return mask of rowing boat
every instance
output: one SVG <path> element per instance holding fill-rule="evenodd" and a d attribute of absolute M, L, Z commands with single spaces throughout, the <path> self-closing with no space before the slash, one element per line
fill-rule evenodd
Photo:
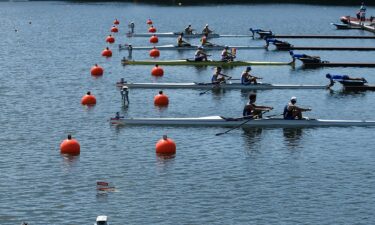
<path fill-rule="evenodd" d="M 175 45 L 170 45 L 150 46 L 132 46 L 128 44 L 121 45 L 120 43 L 119 48 L 119 50 L 150 50 L 154 48 L 154 47 L 160 50 L 197 50 L 198 46 L 197 45 L 187 46 L 180 47 Z M 229 48 L 244 49 L 265 49 L 265 46 L 228 46 Z M 204 49 L 209 50 L 222 50 L 225 46 L 216 45 L 214 46 L 204 46 Z"/>
<path fill-rule="evenodd" d="M 250 65 L 255 66 L 260 65 L 275 66 L 286 65 L 290 65 L 294 62 L 272 62 L 250 61 L 233 61 L 229 62 L 221 61 L 197 61 L 185 59 L 177 60 L 163 60 L 165 61 L 157 60 L 142 60 L 138 61 L 130 60 L 124 58 L 120 61 L 124 65 L 166 65 L 175 66 L 182 65 L 203 66 L 223 66 L 221 67 L 228 66 L 228 67 L 235 66 L 246 66 Z"/>
<path fill-rule="evenodd" d="M 306 118 L 301 120 L 287 120 L 280 118 L 273 118 L 253 119 L 247 122 L 245 122 L 249 119 L 239 118 L 227 118 L 219 116 L 208 116 L 210 117 L 187 118 L 119 118 L 121 119 L 111 118 L 110 123 L 114 125 L 155 125 L 178 126 L 207 126 L 230 127 L 234 127 L 241 126 L 241 123 L 243 128 L 262 127 L 294 127 L 292 128 L 301 127 L 324 127 L 335 126 L 339 127 L 346 126 L 375 126 L 375 121 L 363 120 L 334 120 L 314 119 L 310 119 Z"/>
<path fill-rule="evenodd" d="M 330 23 L 335 26 L 336 26 L 337 29 L 363 29 L 359 26 L 353 26 L 348 24 L 344 24 Z"/>
<path fill-rule="evenodd" d="M 128 37 L 151 37 L 149 36 L 155 35 L 158 37 L 177 37 L 182 33 L 180 32 L 174 32 L 156 33 L 130 33 L 130 32 L 126 34 Z M 228 37 L 232 38 L 239 37 L 252 37 L 252 35 L 230 34 L 223 35 L 214 33 L 210 33 L 212 34 L 208 34 L 208 38 L 215 38 Z M 197 33 L 193 34 L 184 34 L 184 38 L 200 38 L 205 34 L 200 33 Z"/>
<path fill-rule="evenodd" d="M 233 89 L 256 90 L 280 89 L 326 89 L 328 86 L 320 85 L 297 85 L 289 84 L 285 85 L 281 84 L 276 84 L 260 83 L 256 84 L 244 85 L 240 83 L 231 83 L 231 82 L 218 85 L 219 84 L 205 83 L 129 83 L 125 81 L 123 82 L 117 82 L 116 85 L 117 87 L 121 87 L 125 86 L 129 88 L 144 88 L 167 89 Z"/>

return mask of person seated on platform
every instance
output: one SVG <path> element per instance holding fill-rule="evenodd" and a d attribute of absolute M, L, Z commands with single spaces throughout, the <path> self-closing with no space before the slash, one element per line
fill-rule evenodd
<path fill-rule="evenodd" d="M 185 34 L 181 33 L 180 34 L 178 37 L 177 42 L 177 46 L 180 47 L 191 46 L 191 44 L 184 40 L 183 39 L 183 35 Z"/>
<path fill-rule="evenodd" d="M 213 75 L 211 81 L 214 84 L 219 84 L 226 83 L 226 81 L 231 79 L 233 77 L 223 74 L 222 72 L 221 74 L 222 68 L 220 67 L 216 67 L 215 73 Z"/>
<path fill-rule="evenodd" d="M 257 79 L 262 79 L 262 78 L 254 76 L 250 74 L 251 69 L 250 65 L 249 67 L 247 67 L 245 71 L 242 73 L 241 78 L 241 84 L 245 85 L 249 85 L 253 83 L 254 84 L 258 84 Z"/>
<path fill-rule="evenodd" d="M 201 46 L 199 46 L 197 51 L 195 53 L 195 61 L 208 61 L 208 57 L 207 59 L 208 56 L 204 50 L 205 49 Z"/>
<path fill-rule="evenodd" d="M 297 98 L 293 96 L 290 101 L 284 108 L 284 110 L 283 115 L 284 119 L 294 120 L 295 119 L 303 119 L 302 114 L 302 112 L 308 111 L 312 111 L 311 110 L 310 108 L 302 108 L 295 105 L 297 101 Z"/>
<path fill-rule="evenodd" d="M 253 93 L 249 95 L 249 101 L 245 106 L 243 110 L 243 117 L 246 118 L 254 118 L 252 119 L 262 118 L 262 113 L 265 111 L 269 111 L 273 109 L 273 107 L 265 106 L 258 106 L 255 104 L 257 95 Z"/>

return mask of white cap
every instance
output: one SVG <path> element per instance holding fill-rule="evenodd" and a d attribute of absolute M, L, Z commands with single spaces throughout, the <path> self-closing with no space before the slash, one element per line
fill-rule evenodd
<path fill-rule="evenodd" d="M 294 95 L 292 98 L 291 96 L 291 101 L 294 100 L 296 101 L 297 99 Z"/>

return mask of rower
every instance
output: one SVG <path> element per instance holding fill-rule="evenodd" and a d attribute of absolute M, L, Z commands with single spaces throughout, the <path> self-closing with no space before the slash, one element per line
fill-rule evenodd
<path fill-rule="evenodd" d="M 292 120 L 297 119 L 303 119 L 302 114 L 302 112 L 308 111 L 312 111 L 311 110 L 310 108 L 302 108 L 295 105 L 297 101 L 297 98 L 293 96 L 290 101 L 284 108 L 284 110 L 283 115 L 284 119 Z"/>
<path fill-rule="evenodd" d="M 219 84 L 226 83 L 226 81 L 231 79 L 232 77 L 221 73 L 222 69 L 221 67 L 217 67 L 214 74 L 213 75 L 211 81 L 214 84 Z"/>
<path fill-rule="evenodd" d="M 209 25 L 207 23 L 202 31 L 202 34 L 207 34 L 207 35 L 211 33 L 213 33 L 213 31 L 209 29 Z"/>
<path fill-rule="evenodd" d="M 207 41 L 208 35 L 209 34 L 204 34 L 201 39 L 200 41 L 202 46 L 207 46 L 211 47 L 215 45 Z"/>
<path fill-rule="evenodd" d="M 181 32 L 177 40 L 177 46 L 180 47 L 190 46 L 192 45 L 184 40 L 183 39 L 183 35 L 185 35 Z"/>
<path fill-rule="evenodd" d="M 228 62 L 233 61 L 235 57 L 233 54 L 228 51 L 229 47 L 226 45 L 224 48 L 224 49 L 221 54 L 221 61 Z"/>
<path fill-rule="evenodd" d="M 273 108 L 274 107 L 264 106 L 258 106 L 255 104 L 256 100 L 256 94 L 253 93 L 249 95 L 249 101 L 245 106 L 243 110 L 243 117 L 248 118 L 252 118 L 254 119 L 258 118 L 262 118 L 262 112 L 272 110 Z"/>
<path fill-rule="evenodd" d="M 257 79 L 262 79 L 261 77 L 257 77 L 250 74 L 251 69 L 250 65 L 249 67 L 247 67 L 245 71 L 242 73 L 241 78 L 241 84 L 244 85 L 250 85 L 251 83 L 256 84 L 258 84 Z"/>
<path fill-rule="evenodd" d="M 185 34 L 192 35 L 193 33 L 194 28 L 193 30 L 190 23 L 185 29 L 184 32 L 185 30 Z"/>
<path fill-rule="evenodd" d="M 199 46 L 197 51 L 195 53 L 195 61 L 208 61 L 207 56 L 208 58 L 208 56 L 204 50 L 205 49 L 201 46 Z"/>

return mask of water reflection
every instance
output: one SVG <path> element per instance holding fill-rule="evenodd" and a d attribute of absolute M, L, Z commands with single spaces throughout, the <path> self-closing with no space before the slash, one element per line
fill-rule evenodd
<path fill-rule="evenodd" d="M 259 151 L 261 148 L 261 137 L 263 130 L 263 128 L 243 128 L 243 136 L 245 137 L 245 141 L 244 141 L 247 147 L 245 150 L 245 154 L 246 154 L 249 156 L 254 156 L 254 154 L 257 154 L 261 151 Z"/>
<path fill-rule="evenodd" d="M 287 146 L 290 147 L 294 148 L 299 146 L 300 145 L 300 141 L 303 134 L 303 129 L 299 128 L 284 128 L 283 131 L 284 140 Z"/>
<path fill-rule="evenodd" d="M 77 163 L 78 161 L 79 163 L 79 154 L 78 156 L 68 155 L 66 154 L 62 154 L 61 156 L 63 159 L 63 168 L 65 172 L 70 172 L 74 167 Z"/>

